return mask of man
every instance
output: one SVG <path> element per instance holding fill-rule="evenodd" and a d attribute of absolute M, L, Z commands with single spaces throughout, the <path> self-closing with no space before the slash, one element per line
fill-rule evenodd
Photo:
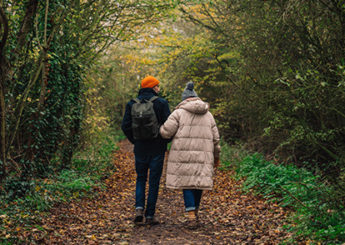
<path fill-rule="evenodd" d="M 160 178 L 162 173 L 164 158 L 167 147 L 168 140 L 162 139 L 160 135 L 152 139 L 143 140 L 137 139 L 133 133 L 132 112 L 132 108 L 135 103 L 151 101 L 152 99 L 154 113 L 158 122 L 158 125 L 162 125 L 166 121 L 170 114 L 170 111 L 168 103 L 165 99 L 158 97 L 160 89 L 158 80 L 152 76 L 148 76 L 141 81 L 141 87 L 137 98 L 128 102 L 125 112 L 121 127 L 124 133 L 132 144 L 134 144 L 135 166 L 137 175 L 136 184 L 136 199 L 135 204 L 136 212 L 134 222 L 138 224 L 143 222 L 144 215 L 146 223 L 151 225 L 158 224 L 158 222 L 154 215 L 158 195 Z M 148 173 L 149 170 L 149 188 L 145 213 L 144 214 L 145 205 L 145 190 Z"/>

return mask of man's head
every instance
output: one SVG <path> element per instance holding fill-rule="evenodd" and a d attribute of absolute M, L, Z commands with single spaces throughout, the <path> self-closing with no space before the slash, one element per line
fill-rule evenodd
<path fill-rule="evenodd" d="M 152 76 L 148 76 L 144 78 L 141 82 L 141 88 L 152 88 L 157 94 L 160 91 L 159 84 L 160 83 L 159 80 Z"/>

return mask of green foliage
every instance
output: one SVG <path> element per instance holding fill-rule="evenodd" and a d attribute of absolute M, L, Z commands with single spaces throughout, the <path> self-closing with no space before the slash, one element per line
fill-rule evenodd
<path fill-rule="evenodd" d="M 96 195 L 98 190 L 104 187 L 102 181 L 115 171 L 116 169 L 112 161 L 113 153 L 117 148 L 115 144 L 119 140 L 123 139 L 123 135 L 114 131 L 113 133 L 103 134 L 103 138 L 98 138 L 98 147 L 90 148 L 76 154 L 72 160 L 72 163 L 69 169 L 64 169 L 49 176 L 43 179 L 36 178 L 29 181 L 24 179 L 12 178 L 7 178 L 4 187 L 5 191 L 0 192 L 0 197 L 2 201 L 0 205 L 0 231 L 3 235 L 0 241 L 7 241 L 18 242 L 15 237 L 16 227 L 20 227 L 23 225 L 30 227 L 35 226 L 39 221 L 39 217 L 38 212 L 47 211 L 56 203 L 66 202 L 83 197 Z"/>
<path fill-rule="evenodd" d="M 93 141 L 89 142 L 90 146 L 85 150 L 81 151 L 74 155 L 73 164 L 74 168 L 79 171 L 85 171 L 89 173 L 91 172 L 100 179 L 106 178 L 111 173 L 115 170 L 114 166 L 112 163 L 113 157 L 112 153 L 118 149 L 115 143 L 125 138 L 121 131 L 115 131 L 111 132 L 101 132 L 102 137 L 95 138 Z"/>
<path fill-rule="evenodd" d="M 32 191 L 43 183 L 38 181 L 62 173 L 61 178 L 53 178 L 56 184 L 54 191 L 64 194 L 62 189 L 87 190 L 111 169 L 109 153 L 113 148 L 110 131 L 119 128 L 127 101 L 136 95 L 141 78 L 147 75 L 157 76 L 161 82 L 162 93 L 174 108 L 180 101 L 181 93 L 187 81 L 194 80 L 197 94 L 209 103 L 223 139 L 228 143 L 246 142 L 246 149 L 258 151 L 305 168 L 300 170 L 290 166 L 267 164 L 259 156 L 243 160 L 248 169 L 243 169 L 248 176 L 248 186 L 268 196 L 272 196 L 286 205 L 299 205 L 298 209 L 313 210 L 317 203 L 321 203 L 315 213 L 329 213 L 329 221 L 324 214 L 317 216 L 325 226 L 317 231 L 311 231 L 313 217 L 304 213 L 300 229 L 306 234 L 310 232 L 321 239 L 341 233 L 342 226 L 337 226 L 337 218 L 333 217 L 334 203 L 344 205 L 345 161 L 344 139 L 345 121 L 344 105 L 345 101 L 344 20 L 344 9 L 342 1 L 283 0 L 273 1 L 250 0 L 132 1 L 122 0 L 88 1 L 14 1 L 6 0 L 1 2 L 0 36 L 8 39 L 0 45 L 0 181 L 8 200 L 18 200 L 43 211 L 50 204 L 49 198 L 43 200 Z M 239 166 L 245 152 L 241 149 L 233 150 L 223 143 L 222 168 Z M 319 183 L 319 177 L 314 177 L 309 171 L 328 180 L 332 187 Z M 98 178 L 89 177 L 88 171 L 93 171 Z M 108 52 L 101 59 L 97 59 L 106 48 Z M 254 162 L 265 171 L 261 171 L 249 162 Z M 6 20 L 10 32 L 6 35 Z M 68 179 L 69 174 L 75 176 L 74 180 Z M 323 193 L 332 192 L 332 198 Z M 292 187 L 295 181 L 299 187 Z M 322 207 L 325 202 L 328 209 Z"/>
<path fill-rule="evenodd" d="M 125 95 L 129 91 L 123 83 L 124 92 L 108 83 L 105 99 L 92 108 L 86 99 L 98 100 L 102 93 L 88 93 L 89 84 L 85 81 L 87 72 L 97 61 L 101 53 L 113 43 L 134 38 L 144 24 L 154 23 L 169 12 L 176 4 L 175 0 L 162 5 L 163 1 L 129 1 L 125 0 L 117 1 L 115 5 L 112 0 L 98 1 L 66 1 L 62 2 L 57 0 L 37 1 L 2 1 L 0 7 L 1 13 L 0 36 L 8 41 L 1 43 L 0 76 L 0 130 L 0 181 L 4 181 L 8 177 L 14 175 L 20 179 L 42 178 L 47 176 L 57 169 L 70 169 L 72 162 L 72 158 L 80 143 L 84 144 L 90 135 L 87 127 L 92 123 L 84 120 L 98 118 L 96 123 L 111 124 L 114 128 L 118 127 L 119 120 L 114 121 L 114 111 L 122 112 Z M 90 109 L 99 109 L 102 103 L 113 104 L 112 108 L 105 108 L 106 113 L 97 118 L 95 111 Z M 112 69 L 121 70 L 122 59 L 117 59 L 104 73 L 111 75 L 108 70 Z M 96 77 L 93 85 L 97 85 L 96 90 L 103 88 L 97 86 L 104 81 Z M 116 98 L 123 96 L 119 104 Z M 137 74 L 128 75 L 129 80 Z M 52 161 L 58 157 L 60 161 Z M 57 162 L 59 166 L 52 164 Z M 93 118 L 89 117 L 92 113 Z"/>
<path fill-rule="evenodd" d="M 235 169 L 235 168 L 243 159 L 248 154 L 247 151 L 238 146 L 231 146 L 228 144 L 223 140 L 221 140 L 220 145 L 221 146 L 220 163 L 221 163 L 220 168 L 222 170 Z"/>
<path fill-rule="evenodd" d="M 198 96 L 210 103 L 212 112 L 215 116 L 222 136 L 229 144 L 240 141 L 246 142 L 248 148 L 275 155 L 286 162 L 309 162 L 308 170 L 319 171 L 331 181 L 337 181 L 345 164 L 344 157 L 343 136 L 345 121 L 343 80 L 344 82 L 344 37 L 339 33 L 344 33 L 344 26 L 341 21 L 344 15 L 344 9 L 340 7 L 339 1 L 326 2 L 322 1 L 235 1 L 215 0 L 208 4 L 181 4 L 174 23 L 167 21 L 162 32 L 170 36 L 154 42 L 161 53 L 162 64 L 167 64 L 159 67 L 161 76 L 167 83 L 166 92 L 173 105 L 177 104 L 186 81 L 193 79 Z M 331 168 L 329 162 L 336 162 Z"/>
<path fill-rule="evenodd" d="M 272 201 L 280 203 L 280 205 L 293 208 L 294 212 L 291 218 L 296 225 L 288 228 L 295 233 L 297 237 L 300 236 L 308 237 L 314 240 L 330 243 L 340 243 L 345 241 L 345 207 L 334 198 L 335 192 L 333 188 L 321 181 L 319 176 L 315 176 L 310 172 L 302 168 L 298 168 L 293 165 L 276 164 L 265 160 L 260 154 L 256 153 L 257 154 L 249 155 L 236 165 L 236 170 L 237 176 L 245 179 L 243 188 L 247 191 L 252 190 L 256 193 Z"/>

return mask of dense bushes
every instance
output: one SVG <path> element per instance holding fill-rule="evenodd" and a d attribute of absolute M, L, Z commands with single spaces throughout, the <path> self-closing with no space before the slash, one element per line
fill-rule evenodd
<path fill-rule="evenodd" d="M 261 152 L 269 159 L 276 159 L 275 164 L 265 161 L 263 157 L 256 155 L 245 159 L 239 164 L 238 174 L 246 177 L 245 186 L 282 204 L 292 206 L 296 211 L 296 226 L 294 231 L 308 237 L 323 241 L 338 243 L 344 240 L 344 202 L 345 138 L 344 84 L 345 20 L 345 10 L 343 1 L 228 1 L 206 1 L 198 7 L 194 6 L 181 6 L 181 25 L 176 26 L 179 46 L 168 47 L 171 54 L 164 58 L 169 65 L 161 75 L 171 81 L 169 86 L 177 97 L 182 90 L 183 84 L 190 79 L 195 81 L 197 94 L 210 103 L 212 111 L 216 117 L 221 134 L 228 143 L 234 144 L 242 142 L 249 149 Z M 242 159 L 243 151 L 236 152 L 235 160 Z M 233 162 L 225 157 L 222 162 Z M 190 22 L 194 23 L 195 27 L 191 26 Z M 226 153 L 226 144 L 223 148 Z"/>
<path fill-rule="evenodd" d="M 344 104 L 344 55 L 345 10 L 342 1 L 301 1 L 289 0 L 269 1 L 205 0 L 196 5 L 181 3 L 178 7 L 180 12 L 174 14 L 174 20 L 165 20 L 164 24 L 151 27 L 143 38 L 126 46 L 128 56 L 132 55 L 136 47 L 145 48 L 137 58 L 126 61 L 124 67 L 138 68 L 138 77 L 129 77 L 121 72 L 111 69 L 113 77 L 125 76 L 132 91 L 136 90 L 144 71 L 148 74 L 155 75 L 162 81 L 162 92 L 173 108 L 181 101 L 180 96 L 187 81 L 193 80 L 198 94 L 201 98 L 210 103 L 210 110 L 215 115 L 222 137 L 226 142 L 222 147 L 222 163 L 240 162 L 238 170 L 239 176 L 246 176 L 246 187 L 296 210 L 295 222 L 297 226 L 291 228 L 298 234 L 318 240 L 336 243 L 344 240 L 344 183 L 345 179 L 344 142 L 345 117 Z M 275 159 L 274 164 L 257 155 L 243 159 L 247 152 L 229 150 L 226 143 L 242 145 L 246 149 L 258 151 L 264 154 L 266 159 Z M 119 102 L 134 96 L 129 90 L 126 95 L 117 96 Z M 117 87 L 123 83 L 120 79 L 113 79 Z M 141 60 L 146 66 L 139 66 Z M 223 164 L 223 168 L 229 167 Z"/>
<path fill-rule="evenodd" d="M 103 180 L 116 170 L 113 163 L 113 153 L 116 149 L 115 142 L 124 137 L 120 133 L 108 131 L 92 143 L 94 147 L 77 153 L 73 158 L 69 168 L 56 173 L 52 173 L 45 178 L 33 178 L 29 180 L 25 180 L 8 177 L 3 187 L 6 192 L 1 192 L 0 197 L 1 201 L 0 206 L 0 242 L 26 243 L 30 241 L 19 241 L 17 233 L 24 228 L 30 229 L 39 227 L 40 222 L 38 212 L 47 211 L 55 204 L 63 202 L 67 202 L 73 199 L 89 196 L 94 196 L 100 189 L 104 187 Z"/>
<path fill-rule="evenodd" d="M 166 11 L 174 6 L 173 2 L 163 4 L 159 1 L 133 1 L 119 0 L 115 5 L 113 0 L 97 1 L 22 0 L 18 1 L 5 0 L 0 2 L 0 128 L 0 185 L 10 180 L 27 182 L 38 177 L 44 178 L 53 173 L 58 174 L 60 170 L 69 169 L 74 154 L 82 144 L 90 144 L 91 135 L 86 135 L 92 131 L 86 128 L 90 122 L 86 122 L 89 113 L 93 113 L 99 109 L 90 110 L 90 101 L 99 99 L 99 95 L 88 93 L 89 85 L 85 81 L 89 70 L 94 66 L 101 53 L 113 43 L 132 38 L 137 34 L 135 30 L 143 25 L 157 21 Z M 118 104 L 116 100 L 106 101 L 115 104 L 113 108 L 107 108 L 108 114 L 104 117 L 98 118 L 101 124 L 112 125 L 114 129 L 119 127 L 110 116 L 112 109 Z M 97 80 L 98 87 L 93 87 L 94 91 L 103 88 Z M 119 65 L 114 69 L 122 69 Z M 7 191 L 3 187 L 1 191 Z"/>
<path fill-rule="evenodd" d="M 54 202 L 66 200 L 90 193 L 93 188 L 99 184 L 99 179 L 105 177 L 114 170 L 111 163 L 111 153 L 114 148 L 114 139 L 113 132 L 119 127 L 111 116 L 112 108 L 119 108 L 116 99 L 105 102 L 116 104 L 111 108 L 107 107 L 103 114 L 102 104 L 92 103 L 103 97 L 96 92 L 102 89 L 101 81 L 96 79 L 95 84 L 88 84 L 88 72 L 95 64 L 100 56 L 111 44 L 133 38 L 137 31 L 143 24 L 155 22 L 169 9 L 173 6 L 173 2 L 164 4 L 160 1 L 134 1 L 120 0 L 115 3 L 111 0 L 99 1 L 21 0 L 17 1 L 5 0 L 0 2 L 0 200 L 0 238 L 7 237 L 9 232 L 16 232 L 15 223 L 23 221 L 22 213 L 26 217 L 33 217 L 32 212 L 49 208 Z M 91 87 L 96 93 L 91 92 Z"/>
<path fill-rule="evenodd" d="M 276 202 L 283 206 L 289 207 L 291 211 L 291 223 L 287 228 L 293 232 L 295 241 L 302 237 L 318 241 L 336 244 L 339 244 L 345 241 L 345 207 L 340 203 L 336 201 L 336 193 L 333 187 L 321 181 L 320 176 L 316 176 L 304 168 L 298 168 L 293 165 L 278 164 L 264 159 L 263 156 L 257 153 L 249 155 L 245 155 L 243 151 L 228 147 L 224 147 L 222 153 L 223 167 L 231 167 L 235 169 L 238 178 L 244 178 L 243 187 L 244 191 L 251 191 L 266 198 L 270 201 Z"/>
<path fill-rule="evenodd" d="M 313 186 L 321 175 L 323 181 L 318 184 L 323 191 L 327 189 L 334 194 L 327 204 L 338 203 L 344 206 L 345 134 L 345 60 L 345 8 L 342 0 L 327 1 L 321 0 L 280 0 L 276 1 L 246 0 L 159 1 L 94 1 L 24 0 L 18 1 L 4 0 L 0 6 L 0 177 L 1 191 L 13 199 L 23 198 L 35 188 L 37 179 L 70 171 L 73 176 L 76 165 L 81 169 L 89 165 L 83 160 L 71 162 L 77 149 L 91 149 L 98 138 L 103 140 L 102 129 L 119 126 L 126 101 L 135 95 L 142 77 L 149 74 L 157 76 L 162 82 L 162 93 L 173 107 L 179 102 L 185 82 L 193 80 L 199 96 L 210 103 L 212 112 L 215 116 L 222 136 L 229 144 L 244 142 L 247 148 L 257 150 L 281 162 L 291 162 L 306 169 L 296 175 L 307 181 L 303 187 L 301 178 L 299 189 L 313 200 L 317 192 Z M 270 182 L 282 172 L 288 175 L 298 169 L 281 165 L 266 165 L 260 160 L 251 159 L 274 177 L 268 177 L 253 167 L 253 185 Z M 128 42 L 110 49 L 98 65 L 87 75 L 86 71 L 95 63 L 95 57 L 111 44 L 119 40 Z M 281 191 L 280 195 L 285 195 L 282 188 L 296 194 L 286 182 L 276 182 L 273 187 Z M 274 188 L 265 186 L 268 194 Z M 326 226 L 324 231 L 334 234 Z M 336 209 L 329 206 L 330 214 Z M 300 180 L 285 178 L 291 182 Z M 179 11 L 165 11 L 174 8 Z M 315 192 L 309 193 L 310 187 Z"/>
<path fill-rule="evenodd" d="M 308 162 L 308 168 L 313 172 L 321 171 L 335 185 L 344 177 L 345 157 L 344 141 L 345 113 L 343 105 L 345 101 L 344 86 L 344 58 L 345 46 L 344 37 L 345 9 L 342 1 L 291 1 L 287 0 L 271 1 L 259 1 L 216 0 L 204 2 L 198 6 L 181 5 L 180 22 L 173 25 L 171 32 L 175 34 L 170 43 L 166 39 L 160 43 L 166 46 L 163 53 L 164 62 L 168 63 L 167 68 L 162 70 L 161 76 L 167 80 L 169 92 L 178 97 L 185 82 L 191 79 L 195 81 L 198 94 L 211 104 L 211 108 L 217 119 L 222 136 L 230 143 L 244 141 L 249 148 L 278 157 L 285 162 Z"/>

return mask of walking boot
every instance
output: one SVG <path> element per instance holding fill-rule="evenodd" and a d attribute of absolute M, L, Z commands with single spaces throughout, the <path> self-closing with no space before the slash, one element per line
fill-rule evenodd
<path fill-rule="evenodd" d="M 136 225 L 144 223 L 143 222 L 144 210 L 142 209 L 136 209 L 135 212 L 135 217 L 134 222 Z"/>
<path fill-rule="evenodd" d="M 198 225 L 198 219 L 197 221 L 196 211 L 194 210 L 190 210 L 192 211 L 188 211 L 188 218 L 187 227 L 190 229 L 197 229 Z"/>
<path fill-rule="evenodd" d="M 158 219 L 154 216 L 147 216 L 146 219 L 146 223 L 147 225 L 151 225 L 151 226 L 159 224 L 159 223 Z"/>

